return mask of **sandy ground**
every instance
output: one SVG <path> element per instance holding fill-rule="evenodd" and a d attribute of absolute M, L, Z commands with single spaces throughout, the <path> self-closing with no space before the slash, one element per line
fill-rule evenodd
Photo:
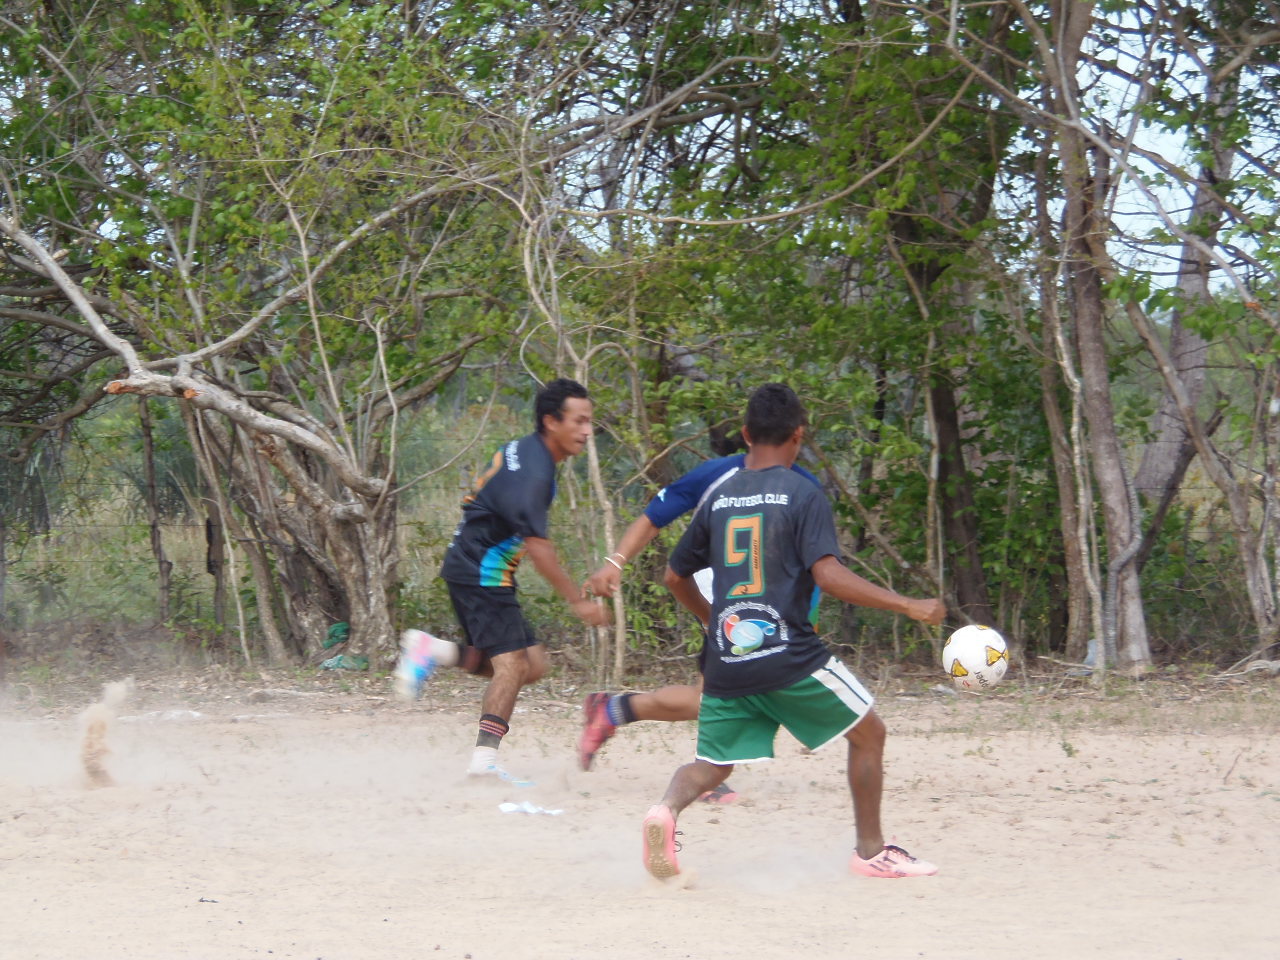
<path fill-rule="evenodd" d="M 784 733 L 775 762 L 739 769 L 732 779 L 743 799 L 729 806 L 697 805 L 683 816 L 682 883 L 660 884 L 640 867 L 639 821 L 693 745 L 691 724 L 638 724 L 620 732 L 589 774 L 577 770 L 573 754 L 581 688 L 542 685 L 524 698 L 503 751 L 507 765 L 538 780 L 525 790 L 468 782 L 461 774 L 473 737 L 478 688 L 471 680 L 439 681 L 419 704 L 401 705 L 386 697 L 386 683 L 268 679 L 253 682 L 141 680 L 104 728 L 103 786 L 94 786 L 82 763 L 87 708 L 102 687 L 66 690 L 9 683 L 0 696 L 0 959 L 85 958 L 472 958 L 942 958 L 1144 958 L 1280 958 L 1280 739 L 1280 680 L 1257 677 L 1193 685 L 1160 679 L 1105 698 L 1086 686 L 1016 681 L 983 698 L 950 696 L 922 681 L 881 683 L 876 692 L 890 732 L 885 824 L 904 847 L 941 865 L 938 877 L 887 882 L 846 875 L 852 832 L 840 749 L 808 755 Z M 562 813 L 502 812 L 504 801 Z"/>

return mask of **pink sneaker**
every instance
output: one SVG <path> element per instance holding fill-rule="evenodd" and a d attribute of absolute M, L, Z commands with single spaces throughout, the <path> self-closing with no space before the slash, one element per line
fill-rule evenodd
<path fill-rule="evenodd" d="M 595 755 L 605 742 L 614 734 L 616 727 L 609 719 L 607 706 L 610 694 L 603 692 L 589 694 L 585 699 L 583 706 L 583 727 L 578 743 L 578 757 L 581 769 L 590 770 Z"/>
<path fill-rule="evenodd" d="M 712 790 L 704 793 L 699 797 L 699 801 L 716 804 L 729 804 L 735 802 L 740 795 L 725 781 Z"/>
<path fill-rule="evenodd" d="M 878 878 L 904 878 L 935 875 L 938 871 L 938 867 L 930 862 L 913 857 L 900 847 L 889 844 L 876 856 L 868 860 L 862 859 L 856 851 L 852 854 L 849 866 L 850 872 L 859 875 Z"/>
<path fill-rule="evenodd" d="M 680 873 L 676 857 L 677 845 L 676 840 L 675 821 L 670 809 L 665 805 L 659 804 L 650 808 L 644 820 L 642 828 L 643 840 L 643 862 L 646 870 L 653 876 L 661 880 L 668 879 Z"/>

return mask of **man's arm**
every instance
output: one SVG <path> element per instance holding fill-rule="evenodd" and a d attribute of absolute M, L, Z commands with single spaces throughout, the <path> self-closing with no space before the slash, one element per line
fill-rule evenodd
<path fill-rule="evenodd" d="M 526 537 L 524 543 L 530 560 L 535 568 L 569 605 L 573 613 L 589 625 L 602 626 L 607 622 L 607 612 L 604 606 L 586 598 L 560 565 L 554 546 L 549 539 L 534 537 Z"/>
<path fill-rule="evenodd" d="M 822 592 L 851 604 L 903 614 L 913 619 L 934 625 L 941 623 L 947 610 L 941 598 L 913 599 L 876 585 L 847 569 L 833 555 L 826 555 L 813 564 L 811 571 L 817 585 Z"/>
<path fill-rule="evenodd" d="M 741 464 L 743 458 L 739 455 L 707 461 L 693 468 L 665 487 L 649 502 L 644 511 L 625 531 L 616 550 L 586 581 L 585 589 L 596 596 L 613 596 L 621 582 L 621 567 L 634 558 L 654 539 L 659 531 L 686 513 L 695 509 L 711 485 Z"/>
<path fill-rule="evenodd" d="M 677 574 L 668 566 L 664 578 L 664 583 L 679 603 L 687 609 L 703 624 L 704 628 L 709 626 L 711 607 L 699 589 L 694 578 L 690 576 L 685 577 Z"/>
<path fill-rule="evenodd" d="M 620 585 L 622 570 L 626 563 L 636 556 L 657 536 L 659 529 L 646 514 L 641 514 L 627 528 L 619 542 L 617 550 L 596 569 L 588 578 L 585 585 L 586 591 L 594 596 L 612 597 Z"/>

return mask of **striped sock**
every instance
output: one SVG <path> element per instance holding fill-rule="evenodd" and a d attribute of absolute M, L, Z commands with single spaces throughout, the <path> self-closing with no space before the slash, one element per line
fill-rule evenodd
<path fill-rule="evenodd" d="M 509 730 L 509 724 L 502 718 L 496 715 L 488 714 L 482 714 L 479 723 L 479 731 L 476 743 L 477 746 L 486 746 L 496 748 L 500 745 L 502 739 Z"/>
<path fill-rule="evenodd" d="M 624 693 L 611 696 L 606 704 L 606 711 L 609 719 L 615 726 L 619 726 L 635 722 L 636 718 L 630 706 L 630 701 L 634 694 Z"/>

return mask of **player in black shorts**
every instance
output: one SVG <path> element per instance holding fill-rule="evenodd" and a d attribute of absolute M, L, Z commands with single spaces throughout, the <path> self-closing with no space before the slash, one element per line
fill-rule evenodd
<path fill-rule="evenodd" d="M 644 867 L 661 880 L 679 873 L 675 852 L 675 819 L 693 800 L 725 781 L 735 764 L 772 759 L 775 734 L 782 725 L 812 750 L 842 738 L 848 741 L 848 778 L 855 813 L 856 847 L 848 866 L 855 874 L 892 878 L 930 875 L 938 868 L 884 842 L 880 818 L 885 727 L 872 708 L 872 697 L 846 667 L 829 652 L 811 625 L 810 605 L 814 587 L 845 602 L 901 613 L 929 624 L 940 624 L 946 609 L 941 599 L 911 599 L 875 585 L 843 567 L 830 505 L 822 491 L 790 469 L 802 443 L 806 424 L 804 408 L 790 387 L 774 383 L 758 388 L 748 402 L 744 434 L 752 444 L 744 468 L 722 483 L 701 505 L 669 560 L 666 582 L 678 600 L 707 627 L 696 759 L 677 770 L 661 801 L 650 809 L 642 826 Z M 694 584 L 693 573 L 709 566 L 714 574 L 710 604 Z"/>
<path fill-rule="evenodd" d="M 447 549 L 441 571 L 466 642 L 462 647 L 418 630 L 405 631 L 396 681 L 400 695 L 411 698 L 437 665 L 457 665 L 470 672 L 490 677 L 482 701 L 478 735 L 468 774 L 524 783 L 506 772 L 497 762 L 497 752 L 521 688 L 542 678 L 547 668 L 547 652 L 523 616 L 516 593 L 515 571 L 526 553 L 537 570 L 585 623 L 603 626 L 608 616 L 604 606 L 587 598 L 561 566 L 547 532 L 547 516 L 556 491 L 556 465 L 583 450 L 592 431 L 592 403 L 585 388 L 574 380 L 556 379 L 538 392 L 535 403 L 535 432 L 501 447 L 464 501 L 462 519 Z"/>

